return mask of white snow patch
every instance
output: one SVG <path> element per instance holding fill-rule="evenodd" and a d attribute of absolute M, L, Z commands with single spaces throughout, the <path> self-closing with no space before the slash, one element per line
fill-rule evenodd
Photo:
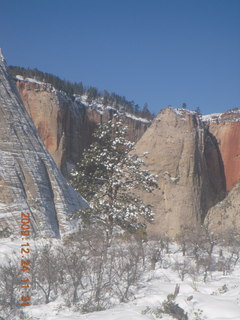
<path fill-rule="evenodd" d="M 216 113 L 205 115 L 202 116 L 202 121 L 205 122 L 209 123 L 224 122 L 239 122 L 240 120 L 240 109 L 236 109 L 235 111 L 234 109 L 232 110 L 227 111 L 224 113 Z"/>
<path fill-rule="evenodd" d="M 148 120 L 140 117 L 138 117 L 129 113 L 125 113 L 125 116 L 134 120 L 143 122 L 144 123 L 149 123 L 152 122 Z"/>
<path fill-rule="evenodd" d="M 16 79 L 21 81 L 25 81 L 38 84 L 43 85 L 51 85 L 48 83 L 42 82 L 37 80 L 33 78 L 24 78 L 24 77 L 20 75 L 16 75 L 15 79 L 16 77 Z"/>
<path fill-rule="evenodd" d="M 15 79 L 16 78 L 18 80 L 23 81 L 24 79 L 24 77 L 20 75 L 16 75 Z"/>
<path fill-rule="evenodd" d="M 203 115 L 202 117 L 202 121 L 207 122 L 211 122 L 219 120 L 223 114 L 224 113 L 212 113 L 214 114 Z"/>

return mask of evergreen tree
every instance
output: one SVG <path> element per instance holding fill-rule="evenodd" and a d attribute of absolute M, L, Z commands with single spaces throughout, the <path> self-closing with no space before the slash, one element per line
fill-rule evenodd
<path fill-rule="evenodd" d="M 187 108 L 187 104 L 185 103 L 182 104 L 182 109 L 186 109 Z"/>
<path fill-rule="evenodd" d="M 148 104 L 146 103 L 145 103 L 142 110 L 141 115 L 143 118 L 146 118 L 150 120 L 154 118 L 153 117 L 148 108 Z"/>
<path fill-rule="evenodd" d="M 72 185 L 89 202 L 89 208 L 80 211 L 79 214 L 86 222 L 92 223 L 93 221 L 103 224 L 109 240 L 113 233 L 114 228 L 136 232 L 137 230 L 146 228 L 146 222 L 153 222 L 153 213 L 150 205 L 144 203 L 138 195 L 140 190 L 151 192 L 158 186 L 154 176 L 149 171 L 144 169 L 144 160 L 131 152 L 134 148 L 134 144 L 126 139 L 127 127 L 124 127 L 122 121 L 118 116 L 114 116 L 112 120 L 102 125 L 95 131 L 94 136 L 96 140 L 83 154 L 82 159 L 77 166 L 72 172 Z"/>
<path fill-rule="evenodd" d="M 107 106 L 110 102 L 110 95 L 108 91 L 106 90 L 104 90 L 103 97 L 103 104 L 106 108 Z"/>
<path fill-rule="evenodd" d="M 134 108 L 134 112 L 136 115 L 139 114 L 140 110 L 140 108 L 138 104 L 135 104 Z"/>
<path fill-rule="evenodd" d="M 199 105 L 195 110 L 195 112 L 199 115 L 201 115 L 201 111 Z"/>
<path fill-rule="evenodd" d="M 99 94 L 97 88 L 90 86 L 87 91 L 87 95 L 88 95 L 87 101 L 90 103 L 98 97 L 99 97 Z"/>

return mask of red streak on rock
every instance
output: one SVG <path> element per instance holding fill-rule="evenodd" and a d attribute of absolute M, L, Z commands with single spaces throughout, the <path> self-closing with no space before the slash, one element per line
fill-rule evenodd
<path fill-rule="evenodd" d="M 224 170 L 226 179 L 226 186 L 228 191 L 232 189 L 234 185 L 240 182 L 240 121 L 236 122 L 220 122 L 219 124 L 215 123 L 211 123 L 209 128 L 211 132 L 216 138 L 219 144 L 219 147 L 223 162 L 224 166 Z"/>

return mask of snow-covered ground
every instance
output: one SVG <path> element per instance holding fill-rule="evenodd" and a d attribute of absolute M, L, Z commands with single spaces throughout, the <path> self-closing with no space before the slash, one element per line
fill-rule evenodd
<path fill-rule="evenodd" d="M 188 315 L 189 320 L 240 320 L 240 263 L 237 264 L 234 271 L 229 275 L 225 275 L 221 272 L 214 271 L 205 284 L 200 276 L 196 279 L 186 276 L 185 280 L 181 281 L 177 272 L 172 270 L 169 264 L 173 264 L 182 255 L 177 249 L 166 257 L 166 263 L 163 263 L 161 268 L 157 263 L 155 270 L 149 270 L 144 273 L 139 284 L 134 290 L 134 299 L 127 303 L 121 303 L 107 310 L 84 314 L 64 306 L 63 298 L 59 298 L 52 303 L 40 305 L 33 305 L 24 309 L 24 310 L 32 320 L 108 320 L 139 320 L 156 319 L 153 310 L 159 307 L 169 294 L 173 293 L 177 283 L 181 287 L 175 301 Z M 9 239 L 0 239 L 0 258 L 2 262 L 14 252 L 18 252 L 20 249 L 21 242 Z M 161 319 L 166 320 L 174 319 L 170 315 L 163 315 Z"/>
<path fill-rule="evenodd" d="M 173 293 L 176 283 L 180 284 L 180 293 L 176 299 L 176 303 L 187 312 L 190 320 L 240 320 L 240 270 L 239 268 L 230 276 L 222 276 L 219 274 L 214 274 L 213 279 L 206 283 L 188 280 L 181 282 L 178 276 L 169 269 L 159 269 L 153 272 L 150 272 L 144 275 L 142 282 L 137 289 L 135 295 L 135 300 L 128 303 L 123 303 L 108 310 L 81 315 L 69 310 L 57 311 L 59 303 L 56 301 L 47 305 L 29 307 L 29 314 L 30 314 L 40 319 L 53 320 L 88 319 L 91 320 L 122 320 L 155 319 L 154 315 L 150 313 L 143 314 L 147 307 L 156 308 L 164 301 L 169 293 Z M 169 320 L 174 318 L 166 315 L 161 319 Z M 200 315 L 197 318 L 196 314 Z M 224 287 L 227 291 L 225 292 Z"/>

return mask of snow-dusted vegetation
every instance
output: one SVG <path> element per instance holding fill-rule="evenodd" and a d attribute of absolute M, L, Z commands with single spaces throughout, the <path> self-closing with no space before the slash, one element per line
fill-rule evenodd
<path fill-rule="evenodd" d="M 84 223 L 91 224 L 96 223 L 103 226 L 107 238 L 111 241 L 113 233 L 126 231 L 130 233 L 142 233 L 146 232 L 146 223 L 153 221 L 154 215 L 151 205 L 142 200 L 138 192 L 143 190 L 150 193 L 159 186 L 156 181 L 156 176 L 152 174 L 146 168 L 144 161 L 144 155 L 141 157 L 133 153 L 134 148 L 134 144 L 126 139 L 127 129 L 123 124 L 122 119 L 116 114 L 113 119 L 99 126 L 94 135 L 95 140 L 89 148 L 83 153 L 82 158 L 76 167 L 72 172 L 72 185 L 89 203 L 89 208 L 77 212 L 74 216 L 81 217 Z"/>
<path fill-rule="evenodd" d="M 63 241 L 57 240 L 40 240 L 31 241 L 32 252 L 30 257 L 31 263 L 30 277 L 32 286 L 30 292 L 32 305 L 28 307 L 19 307 L 21 294 L 20 285 L 21 278 L 20 263 L 20 245 L 19 241 L 7 239 L 1 239 L 0 296 L 0 312 L 2 319 L 40 319 L 59 320 L 76 319 L 151 319 L 228 320 L 239 320 L 240 310 L 240 264 L 239 259 L 240 251 L 239 240 L 230 233 L 213 244 L 211 239 L 206 236 L 207 231 L 202 229 L 193 235 L 187 232 L 179 237 L 178 242 L 174 242 L 165 236 L 154 240 L 115 239 L 110 246 L 106 246 L 106 239 L 102 236 L 101 229 L 95 227 L 81 232 Z"/>

